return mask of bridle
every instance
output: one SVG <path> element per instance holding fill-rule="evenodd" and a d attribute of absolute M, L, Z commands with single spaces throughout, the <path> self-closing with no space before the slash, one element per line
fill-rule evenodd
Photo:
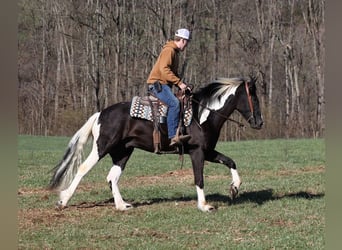
<path fill-rule="evenodd" d="M 247 119 L 247 122 L 249 122 L 249 120 L 254 118 L 254 109 L 252 101 L 252 98 L 249 91 L 248 83 L 249 82 L 245 81 L 245 88 L 248 100 L 249 107 L 251 112 L 251 116 Z"/>
<path fill-rule="evenodd" d="M 228 117 L 228 116 L 223 115 L 217 111 L 210 108 L 209 108 L 198 101 L 194 99 L 191 100 L 195 102 L 199 105 L 206 109 L 207 109 L 212 112 L 225 119 L 233 122 L 237 124 L 239 127 L 244 128 L 245 126 L 244 124 L 240 122 Z M 245 81 L 245 88 L 248 100 L 248 102 L 251 113 L 250 117 L 247 120 L 247 122 L 254 118 L 254 109 L 252 101 L 252 98 L 249 91 L 248 83 L 249 82 Z"/>

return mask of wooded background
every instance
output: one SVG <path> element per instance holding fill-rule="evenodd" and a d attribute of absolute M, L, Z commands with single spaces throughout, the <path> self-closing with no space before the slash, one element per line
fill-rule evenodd
<path fill-rule="evenodd" d="M 192 32 L 192 40 L 185 51 L 181 54 L 181 64 L 185 82 L 195 85 L 195 89 L 207 84 L 217 77 L 246 77 L 252 75 L 258 77 L 258 93 L 265 122 L 265 126 L 261 131 L 241 130 L 233 123 L 227 121 L 221 134 L 221 140 L 238 140 L 247 138 L 312 137 L 324 137 L 325 127 L 324 69 L 325 61 L 325 26 L 324 22 L 325 8 L 325 0 L 253 0 L 111 0 L 21 0 L 19 4 L 18 31 L 18 121 L 20 134 L 43 135 L 71 135 L 80 127 L 91 114 L 119 101 L 130 101 L 134 95 L 146 95 L 146 79 L 166 39 L 172 38 L 176 28 L 189 28 Z M 241 115 L 233 114 L 232 118 L 242 121 Z"/>

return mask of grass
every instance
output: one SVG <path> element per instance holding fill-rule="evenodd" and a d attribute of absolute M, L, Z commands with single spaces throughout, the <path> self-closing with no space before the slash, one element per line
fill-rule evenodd
<path fill-rule="evenodd" d="M 110 190 L 105 180 L 112 162 L 108 156 L 98 163 L 81 182 L 65 211 L 55 211 L 54 205 L 58 198 L 56 194 L 44 190 L 51 176 L 50 170 L 62 157 L 69 138 L 63 137 L 42 137 L 18 136 L 18 146 L 19 188 L 18 193 L 19 249 L 324 249 L 325 211 L 325 145 L 323 139 L 267 140 L 219 143 L 217 149 L 233 158 L 236 162 L 243 182 L 238 199 L 233 202 L 228 195 L 228 189 L 231 178 L 228 168 L 219 164 L 208 163 L 205 167 L 205 189 L 207 201 L 218 208 L 215 213 L 203 213 L 196 208 L 196 194 L 189 157 L 185 156 L 183 169 L 176 155 L 156 155 L 137 150 L 133 154 L 120 181 L 121 192 L 125 200 L 131 203 L 136 207 L 128 211 L 121 212 L 114 209 Z"/>

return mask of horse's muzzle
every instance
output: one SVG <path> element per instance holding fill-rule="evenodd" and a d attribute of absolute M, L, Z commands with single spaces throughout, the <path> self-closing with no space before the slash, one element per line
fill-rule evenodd
<path fill-rule="evenodd" d="M 258 130 L 262 128 L 263 124 L 263 121 L 261 117 L 259 118 L 258 116 L 257 118 L 253 116 L 251 116 L 251 117 L 248 121 L 250 125 L 250 127 L 254 129 L 258 129 Z"/>

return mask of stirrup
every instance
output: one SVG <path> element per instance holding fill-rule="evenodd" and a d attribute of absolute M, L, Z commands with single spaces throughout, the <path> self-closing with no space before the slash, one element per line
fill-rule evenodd
<path fill-rule="evenodd" d="M 170 146 L 181 145 L 185 142 L 186 142 L 192 137 L 189 135 L 179 135 L 181 136 L 176 136 L 171 139 L 171 141 Z"/>

